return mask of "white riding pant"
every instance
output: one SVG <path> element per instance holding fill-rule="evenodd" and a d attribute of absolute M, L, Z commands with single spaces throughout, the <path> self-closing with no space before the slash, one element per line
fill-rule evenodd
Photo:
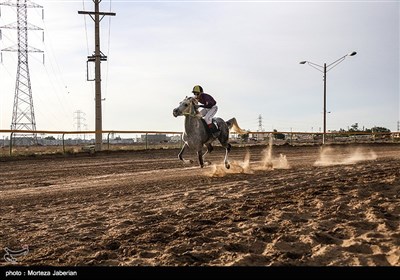
<path fill-rule="evenodd" d="M 212 121 L 212 119 L 216 113 L 218 109 L 218 108 L 216 105 L 210 108 L 203 108 L 200 112 L 202 115 L 207 124 L 210 124 Z"/>

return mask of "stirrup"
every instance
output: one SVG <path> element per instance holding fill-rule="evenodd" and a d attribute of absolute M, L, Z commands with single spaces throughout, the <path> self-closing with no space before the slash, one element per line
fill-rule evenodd
<path fill-rule="evenodd" d="M 218 127 L 214 126 L 216 125 L 212 123 L 211 128 L 209 125 L 209 128 L 208 126 L 210 133 L 214 134 L 213 133 L 219 132 L 219 131 Z"/>

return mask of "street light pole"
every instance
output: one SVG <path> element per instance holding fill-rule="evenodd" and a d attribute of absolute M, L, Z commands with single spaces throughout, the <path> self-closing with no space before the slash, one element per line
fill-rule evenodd
<path fill-rule="evenodd" d="M 327 114 L 326 105 L 326 88 L 327 72 L 336 66 L 340 63 L 348 56 L 353 56 L 357 54 L 358 53 L 354 51 L 351 53 L 347 54 L 333 62 L 327 65 L 325 62 L 323 66 L 322 66 L 312 62 L 308 61 L 301 61 L 300 64 L 306 64 L 306 63 L 315 69 L 323 73 L 324 88 L 324 92 L 323 117 L 323 133 L 322 142 L 323 146 L 325 144 L 326 132 L 326 112 Z"/>
<path fill-rule="evenodd" d="M 327 70 L 326 63 L 324 63 L 324 74 L 323 78 L 324 84 L 324 99 L 323 116 L 323 133 L 322 142 L 323 146 L 325 144 L 326 128 L 326 78 L 327 80 L 326 74 Z"/>

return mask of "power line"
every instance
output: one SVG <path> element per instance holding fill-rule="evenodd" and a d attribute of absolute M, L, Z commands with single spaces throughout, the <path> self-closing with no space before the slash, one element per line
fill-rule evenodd
<path fill-rule="evenodd" d="M 107 56 L 108 58 L 110 54 L 110 50 L 111 32 L 111 17 L 109 17 L 108 24 L 108 34 L 107 53 L 106 51 Z M 108 62 L 106 69 L 105 81 L 104 100 L 106 100 L 108 92 L 108 86 L 109 68 L 109 64 Z M 110 0 L 109 3 L 109 12 L 111 12 L 112 4 L 111 6 L 112 1 Z M 104 109 L 105 113 L 106 111 L 106 106 Z"/>
<path fill-rule="evenodd" d="M 88 37 L 87 26 L 86 17 L 84 17 L 85 32 L 86 42 L 87 51 L 87 55 L 89 55 L 90 51 L 89 53 L 89 46 Z M 83 10 L 87 10 L 85 8 L 85 0 L 82 0 L 82 1 Z"/>

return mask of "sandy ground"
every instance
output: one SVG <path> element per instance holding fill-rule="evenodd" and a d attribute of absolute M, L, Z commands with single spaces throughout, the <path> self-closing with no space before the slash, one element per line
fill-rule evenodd
<path fill-rule="evenodd" d="M 207 157 L 214 163 L 201 170 L 196 164 L 184 166 L 177 158 L 178 150 L 155 150 L 81 156 L 35 158 L 22 160 L 0 159 L 0 233 L 1 265 L 11 265 L 3 257 L 5 247 L 14 250 L 29 248 L 27 254 L 14 257 L 18 265 L 84 266 L 88 265 L 121 266 L 278 266 L 285 265 L 308 266 L 400 266 L 400 145 L 348 146 L 332 146 L 322 150 L 318 146 L 306 147 L 274 146 L 272 150 L 267 146 L 244 148 L 235 147 L 231 154 L 232 168 L 228 171 L 222 167 L 223 150 L 217 149 Z M 194 154 L 188 154 L 188 158 L 195 158 Z"/>

